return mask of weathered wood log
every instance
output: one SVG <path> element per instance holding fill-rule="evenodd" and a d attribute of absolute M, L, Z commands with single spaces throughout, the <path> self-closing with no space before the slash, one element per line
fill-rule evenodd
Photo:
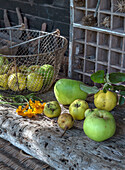
<path fill-rule="evenodd" d="M 67 131 L 65 135 L 62 138 L 60 137 L 63 132 L 58 126 L 56 122 L 52 121 L 41 116 L 40 115 L 39 120 L 27 119 L 17 115 L 14 108 L 2 106 L 0 108 L 0 137 L 1 137 L 34 157 L 47 163 L 51 166 L 59 170 L 76 169 L 82 170 L 83 169 L 93 169 L 91 170 L 109 169 L 120 170 L 125 169 L 125 119 L 124 121 L 125 113 L 125 109 L 116 109 L 112 112 L 116 120 L 117 125 L 117 129 L 115 135 L 111 138 L 103 142 L 97 142 L 93 141 L 86 136 L 83 131 L 82 128 L 83 121 L 79 121 L 75 123 L 75 127 Z M 62 108 L 63 113 L 68 110 Z M 81 127 L 79 126 L 81 123 Z"/>

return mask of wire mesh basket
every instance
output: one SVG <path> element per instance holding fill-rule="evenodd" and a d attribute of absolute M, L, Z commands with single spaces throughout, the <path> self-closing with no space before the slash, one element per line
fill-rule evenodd
<path fill-rule="evenodd" d="M 61 61 L 67 48 L 67 39 L 61 36 L 59 30 L 50 33 L 41 31 L 25 29 L 21 26 L 14 27 L 2 28 L 0 30 L 0 91 L 15 93 L 19 93 L 40 92 L 42 93 L 46 91 L 51 87 L 55 80 L 59 72 Z"/>

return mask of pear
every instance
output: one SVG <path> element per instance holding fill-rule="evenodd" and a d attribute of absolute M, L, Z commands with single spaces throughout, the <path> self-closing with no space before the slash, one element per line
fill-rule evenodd
<path fill-rule="evenodd" d="M 18 74 L 15 73 L 11 74 L 8 78 L 8 86 L 11 90 L 16 91 L 21 91 L 25 89 L 26 87 L 26 77 L 21 73 L 16 73 Z"/>
<path fill-rule="evenodd" d="M 8 88 L 8 75 L 6 74 L 2 74 L 4 75 L 0 75 L 0 90 L 7 90 Z"/>
<path fill-rule="evenodd" d="M 27 89 L 30 91 L 34 91 L 32 92 L 39 91 L 40 91 L 43 85 L 43 77 L 37 73 L 33 72 L 35 73 L 30 73 L 27 77 Z"/>
<path fill-rule="evenodd" d="M 64 129 L 63 130 L 67 129 L 67 130 L 73 127 L 74 121 L 73 117 L 69 114 L 68 113 L 64 113 L 62 114 L 58 117 L 58 121 L 57 121 L 60 128 Z"/>

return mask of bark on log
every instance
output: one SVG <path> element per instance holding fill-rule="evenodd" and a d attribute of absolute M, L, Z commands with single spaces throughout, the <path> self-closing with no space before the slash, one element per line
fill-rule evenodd
<path fill-rule="evenodd" d="M 95 142 L 88 138 L 84 133 L 80 126 L 77 125 L 83 124 L 83 121 L 76 122 L 76 126 L 70 130 L 69 129 L 62 138 L 60 137 L 63 132 L 54 121 L 49 120 L 42 116 L 37 120 L 23 118 L 20 116 L 18 116 L 13 108 L 8 108 L 4 106 L 0 106 L 0 137 L 1 137 L 34 157 L 47 163 L 51 166 L 59 170 L 76 169 L 80 170 L 84 169 L 89 170 L 97 170 L 104 169 L 106 170 L 111 169 L 115 170 L 119 169 L 120 170 L 125 169 L 125 119 L 124 121 L 125 113 L 125 109 L 116 109 L 112 112 L 116 120 L 117 126 L 117 131 L 113 137 L 103 142 Z M 63 113 L 65 111 L 63 107 Z"/>

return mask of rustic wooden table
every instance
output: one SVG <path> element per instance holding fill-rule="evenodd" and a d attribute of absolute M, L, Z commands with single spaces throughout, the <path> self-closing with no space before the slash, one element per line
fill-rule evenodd
<path fill-rule="evenodd" d="M 82 129 L 83 121 L 76 121 L 74 127 L 66 132 L 66 133 L 62 138 L 60 137 L 63 132 L 63 130 L 59 128 L 57 124 L 56 119 L 51 120 L 46 118 L 47 117 L 40 116 L 38 120 L 34 119 L 27 119 L 17 115 L 14 108 L 0 105 L 0 137 L 8 141 L 17 147 L 36 158 L 47 163 L 56 169 L 63 170 L 72 169 L 76 169 L 80 170 L 84 169 L 89 170 L 111 169 L 116 170 L 120 170 L 125 169 L 125 106 L 120 107 L 116 107 L 112 112 L 114 116 L 116 121 L 117 129 L 115 135 L 111 138 L 103 142 L 96 142 L 88 138 L 84 133 Z M 45 94 L 42 94 L 41 97 L 44 101 L 50 101 L 55 100 L 53 89 Z M 62 106 L 62 112 L 68 112 L 68 110 Z M 90 107 L 94 106 L 90 103 L 89 103 Z"/>

